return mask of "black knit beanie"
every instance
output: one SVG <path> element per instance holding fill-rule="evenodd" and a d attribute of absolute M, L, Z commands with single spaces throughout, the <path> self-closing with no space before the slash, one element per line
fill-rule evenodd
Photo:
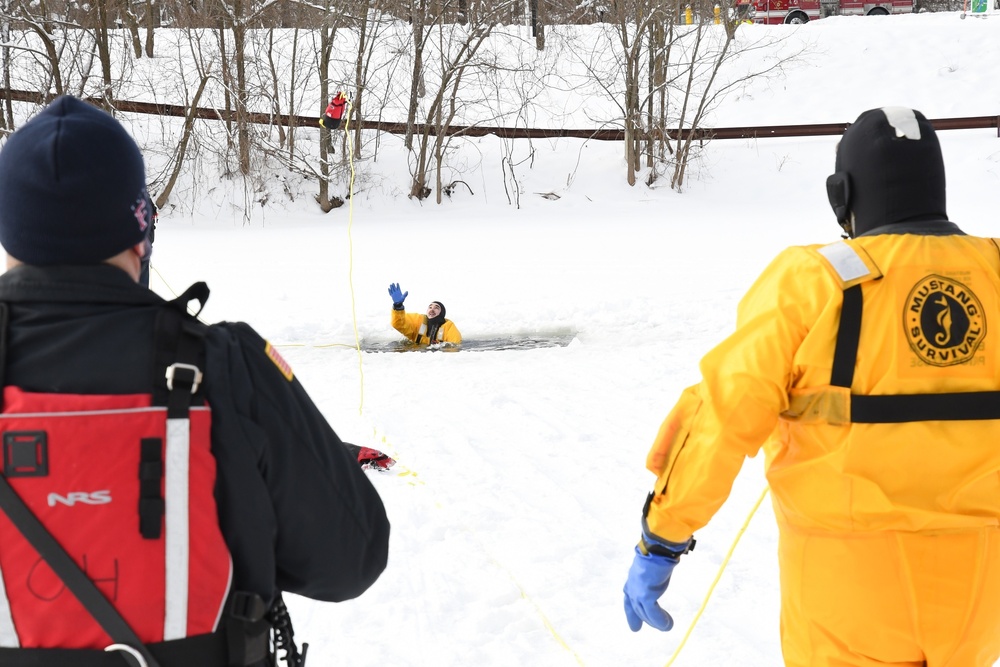
<path fill-rule="evenodd" d="M 40 265 L 99 263 L 143 241 L 151 226 L 153 212 L 146 186 L 143 158 L 134 140 L 112 116 L 74 97 L 61 96 L 10 136 L 0 150 L 0 243 L 9 255 L 27 264 Z"/>

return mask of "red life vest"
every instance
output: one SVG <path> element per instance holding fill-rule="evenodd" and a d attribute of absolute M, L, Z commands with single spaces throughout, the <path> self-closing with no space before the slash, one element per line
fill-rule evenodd
<path fill-rule="evenodd" d="M 331 100 L 326 109 L 325 114 L 328 117 L 335 120 L 339 120 L 342 118 L 345 108 L 347 99 L 343 92 L 338 92 L 338 94 Z"/>
<path fill-rule="evenodd" d="M 216 469 L 211 449 L 211 411 L 207 404 L 187 405 L 201 378 L 196 370 L 194 386 L 185 384 L 179 409 L 172 388 L 166 400 L 153 399 L 158 393 L 127 395 L 87 395 L 32 393 L 10 386 L 4 388 L 0 427 L 4 476 L 15 493 L 105 597 L 144 644 L 167 641 L 214 632 L 220 623 L 232 580 L 232 560 L 220 530 L 214 497 Z M 114 642 L 85 605 L 78 599 L 5 512 L 0 513 L 0 648 L 105 648 Z M 195 369 L 185 362 L 169 366 Z"/>
<path fill-rule="evenodd" d="M 320 119 L 320 125 L 329 130 L 334 130 L 339 128 L 345 109 L 347 101 L 346 95 L 341 91 L 330 101 L 324 113 L 324 117 Z"/>

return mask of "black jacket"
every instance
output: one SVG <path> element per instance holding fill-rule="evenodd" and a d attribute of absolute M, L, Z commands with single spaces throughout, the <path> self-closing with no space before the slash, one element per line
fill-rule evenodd
<path fill-rule="evenodd" d="M 266 342 L 244 322 L 207 325 L 203 395 L 212 409 L 212 449 L 217 461 L 216 495 L 221 527 L 234 561 L 233 589 L 257 593 L 268 602 L 277 591 L 286 591 L 318 600 L 339 601 L 359 596 L 379 577 L 387 561 L 389 526 L 382 502 L 362 470 L 295 378 L 288 380 L 265 352 Z M 133 282 L 123 270 L 107 265 L 79 267 L 17 267 L 0 276 L 0 301 L 10 304 L 4 383 L 27 391 L 89 394 L 147 393 L 152 389 L 154 319 L 165 300 Z"/>

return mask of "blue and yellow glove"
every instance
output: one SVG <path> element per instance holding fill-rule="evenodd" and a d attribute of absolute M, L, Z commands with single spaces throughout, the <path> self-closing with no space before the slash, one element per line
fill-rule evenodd
<path fill-rule="evenodd" d="M 393 308 L 396 310 L 403 310 L 403 303 L 409 292 L 402 292 L 397 282 L 389 285 L 389 294 L 393 301 Z"/>
<path fill-rule="evenodd" d="M 635 556 L 624 589 L 624 604 L 626 619 L 631 630 L 636 633 L 642 628 L 643 622 L 661 631 L 669 631 L 673 626 L 673 618 L 659 606 L 658 601 L 668 587 L 672 573 L 682 555 L 693 549 L 695 542 L 692 538 L 683 543 L 674 543 L 643 535 L 635 549 Z"/>

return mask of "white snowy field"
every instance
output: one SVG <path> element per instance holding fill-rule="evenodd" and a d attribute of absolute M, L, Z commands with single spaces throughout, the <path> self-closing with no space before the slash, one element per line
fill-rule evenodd
<path fill-rule="evenodd" d="M 510 208 L 500 184 L 496 139 L 481 139 L 483 174 L 468 179 L 475 195 L 460 191 L 442 206 L 371 194 L 324 216 L 305 199 L 244 226 L 240 214 L 220 206 L 187 218 L 163 218 L 155 247 L 153 288 L 166 295 L 202 278 L 214 288 L 205 319 L 246 319 L 280 348 L 342 438 L 383 449 L 398 459 L 400 475 L 371 475 L 387 506 L 393 527 L 389 567 L 372 589 L 357 600 L 334 606 L 295 598 L 290 602 L 299 639 L 310 642 L 310 661 L 317 665 L 538 666 L 664 665 L 672 656 L 764 484 L 760 458 L 748 462 L 728 502 L 678 569 L 663 602 L 677 620 L 672 633 L 630 632 L 623 617 L 621 590 L 639 531 L 639 511 L 653 479 L 643 468 L 646 449 L 683 386 L 698 380 L 697 361 L 732 328 L 736 303 L 757 273 L 785 245 L 836 240 L 840 234 L 826 202 L 823 182 L 832 169 L 836 137 L 713 142 L 684 194 L 625 186 L 619 145 L 565 140 L 546 142 L 524 179 L 521 209 Z M 826 20 L 786 30 L 812 45 L 814 60 L 764 89 L 751 91 L 719 110 L 716 125 L 851 121 L 864 109 L 885 105 L 912 105 L 933 118 L 1000 114 L 1000 13 L 962 21 L 957 14 Z M 775 527 L 767 501 L 752 521 L 692 635 L 674 665 L 780 665 Z M 577 334 L 566 348 L 497 352 L 357 353 L 354 342 L 383 343 L 400 338 L 389 326 L 388 283 L 400 282 L 414 311 L 439 299 L 467 339 L 531 333 Z M 971 233 L 1000 235 L 1000 141 L 995 130 L 941 132 L 948 172 L 950 217 Z M 405 167 L 388 164 L 387 177 L 405 180 Z M 555 202 L 534 193 L 560 193 Z"/>
<path fill-rule="evenodd" d="M 373 170 L 394 188 L 369 188 L 351 204 L 323 215 L 308 196 L 252 211 L 250 223 L 218 193 L 189 205 L 195 214 L 164 212 L 158 225 L 151 287 L 166 297 L 201 279 L 213 289 L 203 320 L 245 320 L 277 345 L 342 439 L 384 450 L 398 459 L 397 474 L 371 474 L 393 523 L 389 565 L 377 583 L 359 599 L 338 605 L 290 599 L 297 640 L 310 642 L 309 665 L 460 667 L 665 665 L 690 625 L 723 559 L 764 486 L 761 457 L 747 462 L 731 497 L 677 569 L 663 603 L 677 621 L 673 632 L 628 631 L 620 594 L 640 530 L 640 510 L 654 477 L 643 468 L 646 450 L 682 388 L 698 380 L 697 360 L 733 328 L 736 303 L 760 270 L 785 245 L 836 241 L 840 232 L 826 202 L 824 183 L 832 168 L 837 137 L 717 141 L 709 145 L 684 193 L 624 185 L 621 145 L 571 140 L 537 141 L 533 168 L 521 168 L 521 208 L 509 206 L 500 175 L 498 140 L 487 136 L 470 147 L 479 170 L 466 176 L 471 188 L 438 206 L 385 192 L 407 187 L 405 158 L 389 137 Z M 848 122 L 872 106 L 911 105 L 931 118 L 1000 115 L 1000 11 L 961 20 L 958 13 L 870 18 L 831 18 L 801 26 L 744 26 L 747 31 L 781 31 L 807 47 L 807 59 L 783 78 L 733 96 L 712 117 L 714 126 Z M 768 501 L 753 518 L 695 630 L 674 665 L 779 666 L 776 534 Z M 575 334 L 568 347 L 496 352 L 359 353 L 354 346 L 399 340 L 390 326 L 390 281 L 408 291 L 407 309 L 421 311 L 438 299 L 468 340 L 518 334 Z M 996 129 L 940 132 L 948 172 L 950 217 L 970 233 L 1000 236 L 1000 139 Z"/>

